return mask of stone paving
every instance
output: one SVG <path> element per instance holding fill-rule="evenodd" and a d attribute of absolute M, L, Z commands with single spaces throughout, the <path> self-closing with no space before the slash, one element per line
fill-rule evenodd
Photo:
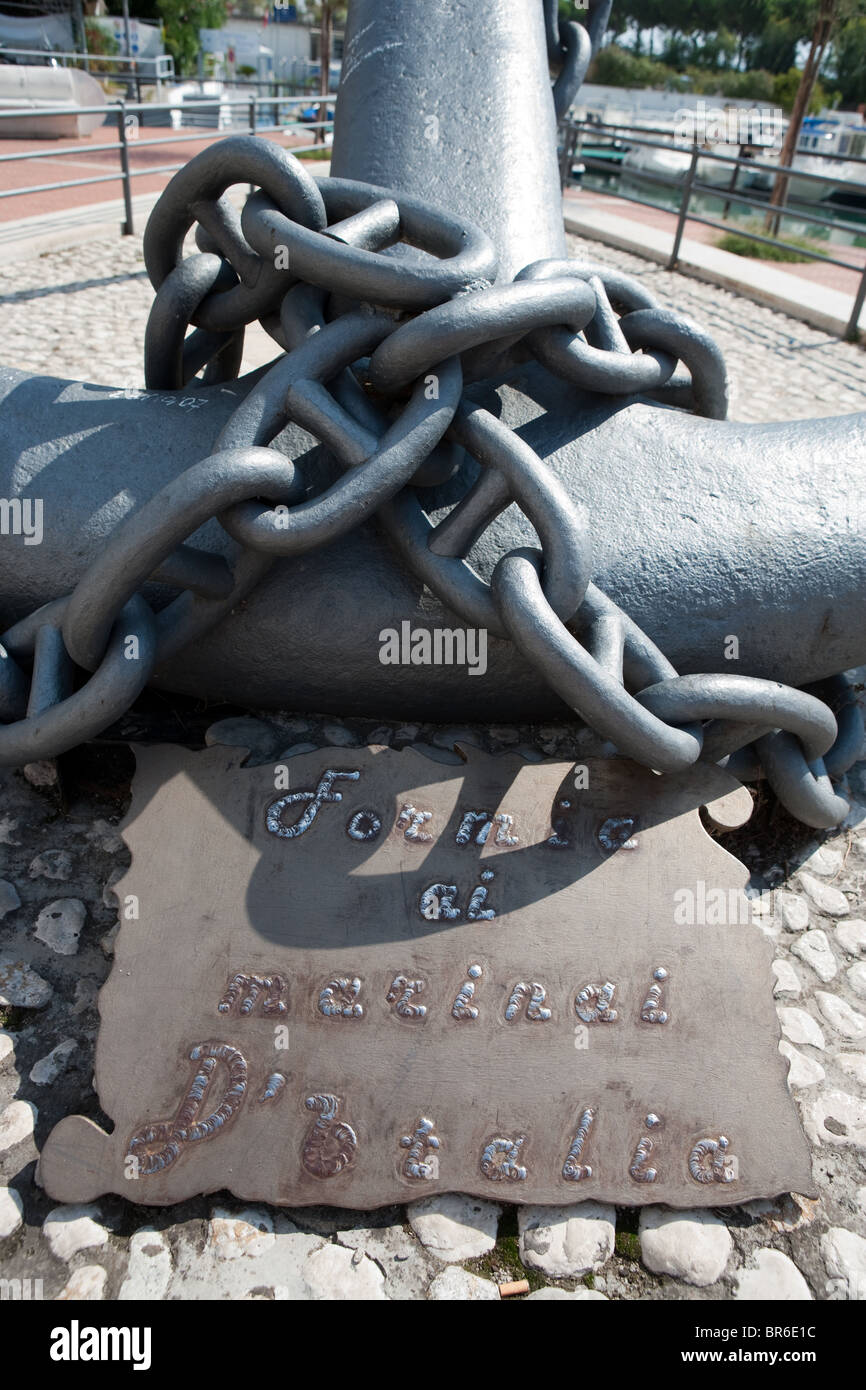
<path fill-rule="evenodd" d="M 517 1208 L 455 1195 L 362 1215 L 330 1208 L 282 1210 L 240 1204 L 224 1194 L 156 1210 L 109 1197 L 86 1207 L 56 1207 L 38 1185 L 37 1152 L 63 1114 L 83 1113 L 105 1124 L 92 1083 L 98 991 L 110 968 L 118 917 L 113 888 L 129 859 L 116 827 L 128 803 L 129 765 L 104 753 L 99 760 L 91 752 L 68 771 L 64 799 L 18 772 L 0 772 L 0 1276 L 43 1281 L 33 1296 L 71 1300 L 155 1298 L 494 1300 L 501 1282 L 528 1278 L 531 1299 L 863 1300 L 866 1289 L 866 762 L 855 765 L 842 788 L 852 797 L 852 814 L 834 833 L 821 835 L 768 815 L 735 846 L 752 875 L 757 921 L 775 944 L 774 988 L 791 1088 L 812 1146 L 817 1202 L 799 1195 L 700 1212 L 619 1209 L 592 1201 L 568 1208 Z M 115 384 L 139 384 L 141 340 L 150 294 L 140 267 L 140 243 L 108 241 L 23 262 L 1 285 L 7 329 L 0 351 L 4 362 Z M 640 272 L 660 294 L 708 325 L 727 349 L 737 392 L 734 414 L 745 420 L 866 409 L 860 351 L 721 291 L 641 264 L 636 257 L 574 242 L 573 250 Z M 494 751 L 517 747 L 528 757 L 569 756 L 574 732 L 559 726 L 454 730 L 274 717 L 224 721 L 208 731 L 207 741 L 253 746 L 257 762 L 331 744 L 413 743 L 446 760 L 456 737 Z"/>
<path fill-rule="evenodd" d="M 143 386 L 142 345 L 147 316 L 153 295 L 144 269 L 140 238 L 105 237 L 93 242 L 59 249 L 0 267 L 0 309 L 5 330 L 0 341 L 0 363 L 43 374 L 129 388 Z M 759 421 L 841 414 L 866 409 L 866 360 L 862 349 L 723 290 L 663 269 L 636 256 L 575 237 L 569 237 L 571 252 L 637 274 L 667 306 L 678 308 L 709 329 L 725 352 L 732 383 L 731 419 Z M 276 353 L 276 347 L 258 327 L 250 331 L 244 367 L 258 366 Z"/>

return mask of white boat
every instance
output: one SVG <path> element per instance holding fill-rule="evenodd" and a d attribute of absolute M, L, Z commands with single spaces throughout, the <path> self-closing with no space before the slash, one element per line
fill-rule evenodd
<path fill-rule="evenodd" d="M 626 175 L 656 174 L 680 183 L 684 181 L 691 163 L 692 151 L 691 146 L 673 145 L 669 147 L 652 147 L 642 145 L 631 147 L 622 161 L 621 168 Z M 732 177 L 733 165 L 700 155 L 696 168 L 696 179 L 706 185 L 720 188 L 728 186 Z M 739 146 L 720 142 L 705 142 L 703 148 L 709 153 L 736 156 L 741 152 Z"/>
<path fill-rule="evenodd" d="M 79 69 L 44 65 L 20 65 L 16 63 L 0 63 L 0 111 L 20 111 L 20 118 L 4 116 L 0 123 L 0 138 L 27 139 L 74 138 L 90 134 L 103 124 L 105 117 L 101 111 L 87 114 L 81 111 L 82 107 L 106 107 L 106 98 L 103 89 L 93 77 Z M 40 116 L 39 111 L 61 112 L 51 116 Z"/>
<path fill-rule="evenodd" d="M 691 145 L 679 138 L 673 121 L 647 121 L 648 131 L 642 134 L 642 122 L 636 122 L 624 138 L 639 140 L 670 140 L 670 145 L 631 145 L 620 167 L 624 177 L 628 175 L 640 182 L 644 182 L 640 175 L 654 175 L 658 178 L 669 179 L 682 183 L 691 161 Z"/>
<path fill-rule="evenodd" d="M 748 119 L 733 111 L 731 122 L 716 121 L 717 131 L 703 133 L 696 121 L 688 119 L 692 113 L 685 112 L 674 121 L 653 122 L 653 133 L 644 137 L 669 141 L 663 145 L 633 144 L 620 165 L 625 174 L 655 174 L 680 183 L 684 181 L 691 163 L 694 139 L 697 134 L 701 151 L 696 167 L 696 177 L 699 182 L 715 188 L 726 188 L 731 182 L 734 166 L 711 155 L 738 157 L 747 150 L 751 152 L 774 142 L 780 146 L 781 136 L 775 137 L 772 130 L 753 128 Z M 637 136 L 641 136 L 640 128 L 634 126 Z"/>
<path fill-rule="evenodd" d="M 788 199 L 793 202 L 849 201 L 854 202 L 866 200 L 866 165 L 855 163 L 854 159 L 866 157 L 866 126 L 861 113 L 830 112 L 804 119 L 796 155 L 791 163 L 794 171 L 789 183 Z M 744 179 L 744 187 L 770 192 L 776 177 L 775 172 L 758 168 Z M 795 176 L 797 171 L 803 174 L 826 176 L 826 181 Z M 769 161 L 757 160 L 757 164 L 778 161 L 777 157 Z"/>

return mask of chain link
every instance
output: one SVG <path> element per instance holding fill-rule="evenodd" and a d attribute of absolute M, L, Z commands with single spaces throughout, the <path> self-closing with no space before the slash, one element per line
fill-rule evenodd
<path fill-rule="evenodd" d="M 0 650 L 0 763 L 17 764 L 57 755 L 116 721 L 158 669 L 222 619 L 259 583 L 276 556 L 297 555 L 334 540 L 375 514 L 408 568 L 461 620 L 512 643 L 573 710 L 621 753 L 661 772 L 679 772 L 703 758 L 750 778 L 763 774 L 787 809 L 814 827 L 836 824 L 848 809 L 831 784 L 859 755 L 864 729 L 859 709 L 841 677 L 812 693 L 753 678 L 714 674 L 681 676 L 641 629 L 593 583 L 589 517 L 530 446 L 504 423 L 462 394 L 464 379 L 485 376 L 509 354 L 533 360 L 582 391 L 673 400 L 711 418 L 725 418 L 728 382 L 720 349 L 700 327 L 660 304 L 631 277 L 587 261 L 544 260 L 524 268 L 511 284 L 495 285 L 496 253 L 482 231 L 409 195 L 347 180 L 312 178 L 289 153 L 255 137 L 230 137 L 198 155 L 168 184 L 147 225 L 144 256 L 156 294 L 144 344 L 148 385 L 169 390 L 236 377 L 246 325 L 258 318 L 283 352 L 233 412 L 209 457 L 189 468 L 120 523 L 72 592 L 7 631 Z M 498 559 L 487 584 L 467 558 L 487 527 L 514 502 L 534 528 L 542 548 L 513 550 Z M 326 446 L 344 472 L 323 492 L 310 498 L 297 464 L 269 446 L 290 421 Z M 480 474 L 451 511 L 434 525 L 415 489 L 451 477 L 457 448 L 476 461 Z M 555 6 L 545 2 L 546 32 L 567 85 L 580 70 L 590 41 L 581 25 L 554 25 Z M 234 542 L 228 559 L 190 545 L 187 539 L 215 517 Z M 156 614 L 139 593 L 153 579 L 182 590 Z M 248 181 L 257 186 L 239 215 L 226 191 Z M 195 223 L 198 253 L 183 259 L 183 241 Z M 426 255 L 381 255 L 400 242 Z M 590 32 L 604 9 L 604 2 L 590 8 Z M 77 691 L 75 667 L 90 674 Z"/>

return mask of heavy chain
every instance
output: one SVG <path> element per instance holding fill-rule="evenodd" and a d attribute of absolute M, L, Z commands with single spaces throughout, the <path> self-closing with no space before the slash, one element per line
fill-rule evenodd
<path fill-rule="evenodd" d="M 620 752 L 660 772 L 678 772 L 703 758 L 751 779 L 763 773 L 787 809 L 812 826 L 836 825 L 849 808 L 830 783 L 858 756 L 864 728 L 848 685 L 837 679 L 823 691 L 840 716 L 815 694 L 750 677 L 713 674 L 681 676 L 636 624 L 591 582 L 590 519 L 529 444 L 463 392 L 464 378 L 488 377 L 508 352 L 536 362 L 584 391 L 624 396 L 637 392 L 721 420 L 727 408 L 726 372 L 718 347 L 696 324 L 664 308 L 632 278 L 586 261 L 543 261 L 524 268 L 511 284 L 495 285 L 495 248 L 480 230 L 409 195 L 347 180 L 313 179 L 288 152 L 253 137 L 231 137 L 196 156 L 169 184 L 151 215 L 143 247 L 156 296 L 146 333 L 146 382 L 150 388 L 175 389 L 237 376 L 246 325 L 258 319 L 283 351 L 227 421 L 211 456 L 186 470 L 119 525 L 69 596 L 49 604 L 3 634 L 0 655 L 0 763 L 16 765 L 57 755 L 120 718 L 157 670 L 222 619 L 254 588 L 277 556 L 296 556 L 338 538 L 375 515 L 407 566 L 459 619 L 510 641 L 572 709 Z M 499 558 L 488 584 L 466 559 L 482 532 L 514 502 L 539 534 L 541 549 L 516 549 Z M 335 456 L 343 476 L 310 499 L 295 463 L 270 446 L 290 421 L 306 429 Z M 433 524 L 418 493 L 454 473 L 454 444 L 479 464 L 479 478 L 444 518 Z M 228 560 L 188 545 L 187 538 L 215 516 L 233 541 Z M 175 586 L 181 593 L 157 613 L 139 593 L 148 580 Z M 226 193 L 239 182 L 257 186 L 239 214 Z M 429 254 L 407 258 L 380 254 L 400 242 Z M 194 224 L 199 253 L 183 258 L 183 241 Z M 77 690 L 75 667 L 91 674 Z"/>
<path fill-rule="evenodd" d="M 543 0 L 545 31 L 549 65 L 557 73 L 553 89 L 554 104 L 557 121 L 566 115 L 585 76 L 593 55 L 597 50 L 607 27 L 613 0 L 588 0 L 588 14 L 586 26 L 576 21 L 560 20 L 558 0 Z"/>

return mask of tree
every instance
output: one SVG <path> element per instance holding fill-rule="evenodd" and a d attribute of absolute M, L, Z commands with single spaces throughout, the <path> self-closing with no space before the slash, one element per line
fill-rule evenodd
<path fill-rule="evenodd" d="M 193 73 L 200 48 L 199 28 L 220 28 L 224 25 L 227 13 L 225 0 L 157 0 L 157 9 L 164 26 L 166 47 L 173 57 L 178 75 Z"/>
<path fill-rule="evenodd" d="M 831 64 L 833 84 L 838 88 L 842 105 L 855 106 L 866 100 L 866 15 L 855 15 L 846 23 L 840 26 L 833 40 L 833 50 Z"/>
<path fill-rule="evenodd" d="M 327 120 L 327 102 L 330 86 L 330 69 L 333 31 L 334 27 L 345 25 L 348 7 L 348 3 L 336 3 L 332 0 L 317 0 L 313 3 L 307 1 L 304 10 L 304 18 L 319 26 L 320 32 L 319 57 L 320 67 L 320 94 L 324 98 L 319 108 L 318 119 L 321 123 Z M 321 125 L 316 132 L 316 143 L 324 143 L 324 129 Z"/>
<path fill-rule="evenodd" d="M 790 167 L 798 145 L 802 123 L 808 109 L 838 13 L 839 0 L 819 0 L 818 7 L 811 38 L 809 51 L 796 93 L 790 118 L 779 159 L 781 165 Z M 774 181 L 771 200 L 775 204 L 783 204 L 787 195 L 789 176 L 784 173 L 778 173 Z M 765 222 L 765 229 L 769 235 L 778 224 L 778 215 L 768 212 Z"/>

